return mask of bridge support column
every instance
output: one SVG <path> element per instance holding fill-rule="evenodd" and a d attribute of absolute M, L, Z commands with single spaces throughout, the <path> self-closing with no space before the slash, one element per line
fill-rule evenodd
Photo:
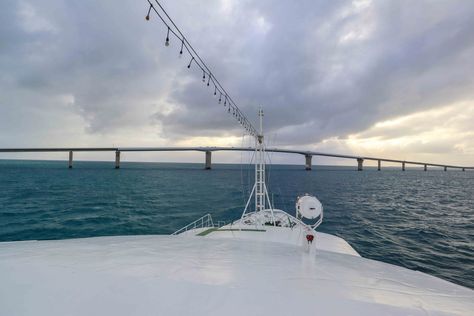
<path fill-rule="evenodd" d="M 405 162 L 402 162 L 402 171 L 403 171 L 407 170 L 405 168 Z"/>
<path fill-rule="evenodd" d="M 206 170 L 210 170 L 211 169 L 212 157 L 212 152 L 210 151 L 206 151 L 205 154 L 205 168 Z"/>
<path fill-rule="evenodd" d="M 447 171 L 447 167 L 445 165 L 444 167 L 444 171 Z"/>
<path fill-rule="evenodd" d="M 120 167 L 120 151 L 116 151 L 115 154 L 115 169 L 119 169 Z"/>
<path fill-rule="evenodd" d="M 425 163 L 424 167 L 424 171 L 427 171 L 427 165 Z"/>
<path fill-rule="evenodd" d="M 305 155 L 305 170 L 310 171 L 308 170 L 312 170 L 312 155 Z"/>
<path fill-rule="evenodd" d="M 378 160 L 378 165 L 377 170 L 380 171 L 381 171 L 381 160 Z"/>
<path fill-rule="evenodd" d="M 462 168 L 463 173 L 465 170 L 465 168 Z"/>
<path fill-rule="evenodd" d="M 69 151 L 68 167 L 70 170 L 73 166 L 73 151 Z"/>
<path fill-rule="evenodd" d="M 363 163 L 364 159 L 360 158 L 357 158 L 358 168 L 357 170 L 359 171 L 363 171 Z"/>

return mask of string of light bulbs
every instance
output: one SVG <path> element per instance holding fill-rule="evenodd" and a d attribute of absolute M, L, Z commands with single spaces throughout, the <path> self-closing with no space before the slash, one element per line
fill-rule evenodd
<path fill-rule="evenodd" d="M 170 36 L 174 36 L 177 40 L 181 42 L 179 54 L 180 58 L 186 51 L 189 56 L 190 60 L 187 66 L 188 70 L 195 64 L 202 72 L 202 80 L 208 87 L 212 84 L 214 87 L 213 95 L 217 98 L 218 95 L 218 104 L 222 104 L 228 113 L 232 115 L 251 136 L 257 137 L 257 131 L 233 100 L 203 60 L 195 50 L 159 2 L 158 0 L 147 0 L 149 6 L 145 20 L 150 21 L 150 13 L 154 12 L 165 26 L 167 29 L 167 34 L 165 40 L 165 45 L 167 48 L 170 44 Z"/>

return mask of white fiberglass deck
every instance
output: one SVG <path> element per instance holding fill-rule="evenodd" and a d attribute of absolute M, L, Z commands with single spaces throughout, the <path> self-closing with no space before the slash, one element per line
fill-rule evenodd
<path fill-rule="evenodd" d="M 298 314 L 341 315 L 472 315 L 474 308 L 474 292 L 466 288 L 417 272 L 356 256 L 321 250 L 307 252 L 294 245 L 282 243 L 230 238 L 211 238 L 176 236 L 131 236 L 127 237 L 108 237 L 55 241 L 40 241 L 0 243 L 0 315 L 255 315 L 294 315 Z"/>
<path fill-rule="evenodd" d="M 241 219 L 237 220 L 230 224 L 220 227 L 215 227 L 209 214 L 198 220 L 204 227 L 190 229 L 190 230 L 183 229 L 179 231 L 179 236 L 188 237 L 196 236 L 215 239 L 230 238 L 237 240 L 252 240 L 264 242 L 272 242 L 288 244 L 300 247 L 302 251 L 312 251 L 323 250 L 352 255 L 360 256 L 344 239 L 328 234 L 315 232 L 312 228 L 284 211 L 276 209 L 271 210 L 268 209 L 258 212 L 249 213 Z M 314 240 L 310 245 L 306 238 L 307 233 L 314 236 Z M 270 224 L 271 218 L 275 219 L 275 225 Z M 207 221 L 199 221 L 205 217 Z"/>

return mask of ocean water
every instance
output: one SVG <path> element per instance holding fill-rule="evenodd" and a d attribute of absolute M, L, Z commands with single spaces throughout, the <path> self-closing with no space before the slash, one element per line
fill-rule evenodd
<path fill-rule="evenodd" d="M 206 213 L 211 213 L 215 220 L 229 221 L 240 217 L 254 175 L 250 165 L 213 164 L 213 170 L 202 170 L 202 164 L 134 163 L 123 161 L 121 169 L 115 170 L 111 162 L 76 162 L 73 169 L 67 169 L 65 161 L 26 161 L 0 160 L 0 241 L 59 239 L 111 235 L 152 234 L 169 234 Z M 275 165 L 268 168 L 269 187 L 275 207 L 293 212 L 296 196 L 306 193 L 315 194 L 324 205 L 324 221 L 318 230 L 340 236 L 349 242 L 362 256 L 425 272 L 474 289 L 474 172 L 430 170 L 432 171 L 387 169 L 380 171 L 368 168 L 361 173 L 347 167 L 316 167 L 310 172 L 303 170 L 302 166 Z"/>

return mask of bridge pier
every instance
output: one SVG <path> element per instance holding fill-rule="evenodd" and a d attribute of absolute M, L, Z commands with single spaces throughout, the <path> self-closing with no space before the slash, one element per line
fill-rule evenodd
<path fill-rule="evenodd" d="M 465 170 L 465 168 L 462 168 L 463 173 Z"/>
<path fill-rule="evenodd" d="M 427 171 L 427 165 L 425 163 L 424 167 L 424 171 Z"/>
<path fill-rule="evenodd" d="M 305 155 L 305 170 L 310 171 L 308 170 L 312 170 L 312 155 Z"/>
<path fill-rule="evenodd" d="M 115 169 L 119 169 L 120 167 L 120 151 L 116 151 L 115 154 Z"/>
<path fill-rule="evenodd" d="M 381 160 L 378 160 L 378 165 L 377 170 L 380 171 L 381 171 Z"/>
<path fill-rule="evenodd" d="M 212 152 L 210 151 L 206 151 L 205 154 L 205 170 L 209 170 L 211 169 L 212 157 Z"/>
<path fill-rule="evenodd" d="M 363 171 L 363 163 L 364 159 L 360 158 L 357 158 L 358 168 L 357 170 L 359 171 Z"/>
<path fill-rule="evenodd" d="M 447 171 L 447 166 L 444 166 L 444 171 Z"/>
<path fill-rule="evenodd" d="M 69 151 L 68 167 L 70 170 L 73 166 L 73 151 Z"/>
<path fill-rule="evenodd" d="M 402 171 L 405 171 L 405 162 L 402 162 Z"/>

